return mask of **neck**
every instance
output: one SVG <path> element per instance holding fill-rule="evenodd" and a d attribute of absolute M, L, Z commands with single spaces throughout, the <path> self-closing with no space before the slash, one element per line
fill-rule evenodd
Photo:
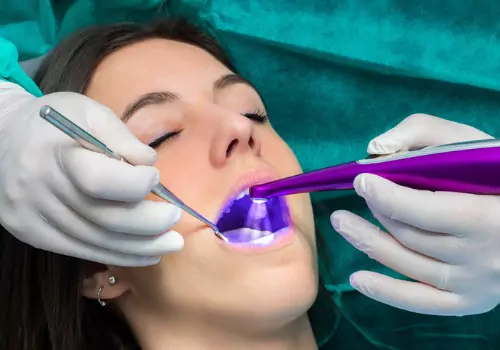
<path fill-rule="evenodd" d="M 253 330 L 248 332 L 215 322 L 178 318 L 168 320 L 147 318 L 149 320 L 136 320 L 132 326 L 142 349 L 147 350 L 165 350 L 169 349 L 192 350 L 218 350 L 222 349 L 243 350 L 316 350 L 317 346 L 313 334 L 307 315 L 305 314 L 292 322 L 279 328 L 271 330 L 267 329 L 259 331 Z"/>

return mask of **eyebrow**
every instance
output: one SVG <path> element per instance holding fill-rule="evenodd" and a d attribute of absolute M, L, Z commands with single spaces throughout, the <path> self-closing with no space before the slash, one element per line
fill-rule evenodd
<path fill-rule="evenodd" d="M 236 84 L 243 84 L 248 86 L 255 90 L 257 90 L 255 88 L 250 82 L 239 75 L 232 73 L 233 74 L 228 74 L 221 77 L 214 83 L 214 90 L 221 90 Z"/>
<path fill-rule="evenodd" d="M 125 111 L 122 116 L 121 121 L 126 122 L 132 117 L 134 113 L 141 109 L 151 105 L 157 105 L 178 100 L 179 97 L 175 94 L 168 92 L 153 92 L 142 95 L 135 101 L 126 107 Z"/>
<path fill-rule="evenodd" d="M 155 92 L 147 93 L 141 96 L 135 101 L 126 107 L 125 111 L 122 115 L 122 121 L 127 122 L 135 113 L 141 109 L 151 105 L 158 105 L 179 100 L 179 96 L 173 93 L 164 91 L 165 92 Z M 243 84 L 248 86 L 255 90 L 255 87 L 247 80 L 236 74 L 232 73 L 223 76 L 213 83 L 213 88 L 215 91 L 222 90 L 234 85 Z"/>

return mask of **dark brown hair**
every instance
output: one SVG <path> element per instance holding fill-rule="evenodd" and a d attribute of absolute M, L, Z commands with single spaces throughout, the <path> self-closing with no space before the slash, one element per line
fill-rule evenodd
<path fill-rule="evenodd" d="M 128 325 L 116 310 L 101 307 L 96 301 L 84 298 L 80 295 L 82 280 L 100 266 L 78 259 L 36 249 L 16 239 L 0 226 L 0 349 L 13 350 L 86 350 L 90 349 L 119 350 L 140 349 Z M 204 49 L 229 68 L 235 71 L 221 48 L 213 38 L 185 20 L 167 21 L 147 26 L 127 23 L 93 27 L 81 31 L 71 36 L 51 52 L 43 61 L 34 79 L 45 94 L 61 91 L 84 93 L 96 67 L 106 56 L 126 46 L 152 38 L 160 38 L 184 42 Z"/>

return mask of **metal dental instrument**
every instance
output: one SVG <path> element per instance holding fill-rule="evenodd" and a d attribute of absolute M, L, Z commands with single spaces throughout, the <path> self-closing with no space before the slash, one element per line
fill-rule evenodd
<path fill-rule="evenodd" d="M 110 149 L 103 143 L 94 137 L 58 112 L 50 106 L 43 106 L 40 110 L 40 116 L 47 121 L 72 138 L 85 148 L 97 152 L 102 153 L 114 159 L 127 162 L 124 158 Z M 213 229 L 217 237 L 225 241 L 228 241 L 220 232 L 216 225 L 188 206 L 183 202 L 163 185 L 159 183 L 152 188 L 151 193 L 177 206 Z"/>

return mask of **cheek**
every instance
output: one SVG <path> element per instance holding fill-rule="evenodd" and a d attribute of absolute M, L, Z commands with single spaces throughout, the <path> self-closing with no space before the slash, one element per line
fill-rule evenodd
<path fill-rule="evenodd" d="M 226 187 L 218 178 L 216 172 L 210 171 L 206 153 L 192 151 L 193 142 L 190 140 L 183 140 L 179 139 L 164 147 L 157 150 L 157 161 L 155 165 L 160 171 L 160 181 L 164 185 L 174 194 L 180 198 L 186 205 L 197 211 L 209 219 L 214 218 L 216 208 L 213 204 L 215 198 L 220 197 L 221 187 Z M 201 229 L 205 229 L 211 232 L 203 223 L 184 211 L 182 211 L 180 221 L 172 228 L 183 235 L 185 239 L 193 233 Z M 155 201 L 162 201 L 161 199 L 152 194 L 148 194 L 145 199 Z"/>
<path fill-rule="evenodd" d="M 302 173 L 302 169 L 294 153 L 286 143 L 272 128 L 263 132 L 262 150 L 261 153 L 262 159 L 271 165 L 280 177 L 286 177 Z"/>
<path fill-rule="evenodd" d="M 180 169 L 182 162 L 180 158 L 182 154 L 161 149 L 157 151 L 157 162 L 153 165 L 160 170 L 160 181 L 165 187 L 189 206 L 194 207 L 192 201 L 188 200 L 193 196 L 189 192 L 197 190 L 193 187 L 191 172 L 183 165 Z M 178 224 L 173 227 L 173 229 L 179 232 L 188 232 L 191 230 L 186 230 L 186 226 L 179 230 L 179 226 L 184 225 L 186 221 L 189 223 L 195 224 L 199 223 L 193 218 L 182 210 L 181 215 L 181 219 Z M 164 201 L 151 193 L 149 193 L 145 198 L 146 200 L 157 201 Z M 182 177 L 178 175 L 182 173 Z"/>

